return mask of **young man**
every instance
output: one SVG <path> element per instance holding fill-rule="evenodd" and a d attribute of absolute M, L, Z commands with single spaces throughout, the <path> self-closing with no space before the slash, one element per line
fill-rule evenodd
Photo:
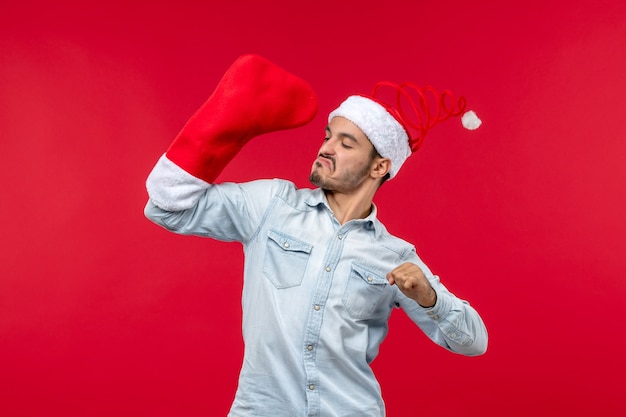
<path fill-rule="evenodd" d="M 376 356 L 386 333 L 391 310 L 400 307 L 432 341 L 451 351 L 465 355 L 478 355 L 486 352 L 487 334 L 480 316 L 469 304 L 450 293 L 421 261 L 412 245 L 389 234 L 377 218 L 373 198 L 382 181 L 394 177 L 411 151 L 407 128 L 375 99 L 352 95 L 330 114 L 324 140 L 309 176 L 316 189 L 297 189 L 293 183 L 282 180 L 260 180 L 241 184 L 213 182 L 226 164 L 247 141 L 260 134 L 301 125 L 313 119 L 318 105 L 309 84 L 258 56 L 243 56 L 232 65 L 210 98 L 189 121 L 147 178 L 149 200 L 145 209 L 146 217 L 171 231 L 242 243 L 245 251 L 244 282 L 242 301 L 245 350 L 238 388 L 229 416 L 342 417 L 385 416 L 385 409 L 378 384 L 369 365 Z"/>

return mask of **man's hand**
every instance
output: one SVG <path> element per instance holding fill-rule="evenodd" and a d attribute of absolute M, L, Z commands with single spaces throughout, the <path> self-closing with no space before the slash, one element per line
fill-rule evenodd
<path fill-rule="evenodd" d="M 411 263 L 403 263 L 385 276 L 391 285 L 397 285 L 400 290 L 408 297 L 414 300 L 423 307 L 429 308 L 435 305 L 437 298 L 436 294 L 426 277 L 418 265 Z"/>

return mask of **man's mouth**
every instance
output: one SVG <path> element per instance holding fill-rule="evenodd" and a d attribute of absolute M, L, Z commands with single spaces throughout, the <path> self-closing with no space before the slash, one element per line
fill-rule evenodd
<path fill-rule="evenodd" d="M 325 165 L 329 168 L 333 170 L 334 170 L 334 161 L 330 158 L 320 155 L 319 155 L 316 161 L 316 165 L 317 164 L 320 166 Z"/>

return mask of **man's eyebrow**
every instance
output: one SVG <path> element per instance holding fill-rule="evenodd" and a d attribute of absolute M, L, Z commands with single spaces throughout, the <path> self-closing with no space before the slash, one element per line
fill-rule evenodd
<path fill-rule="evenodd" d="M 346 138 L 356 143 L 357 144 L 359 144 L 359 142 L 356 137 L 349 133 L 345 132 L 341 132 L 337 133 L 337 135 L 343 138 Z M 331 132 L 330 128 L 328 125 L 325 127 L 325 131 L 330 134 Z"/>

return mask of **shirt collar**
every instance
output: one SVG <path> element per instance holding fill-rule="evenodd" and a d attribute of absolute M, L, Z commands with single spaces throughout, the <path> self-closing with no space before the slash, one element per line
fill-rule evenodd
<path fill-rule="evenodd" d="M 332 213 L 332 210 L 329 205 L 325 194 L 321 188 L 313 189 L 305 201 L 307 205 L 312 207 L 316 207 L 320 205 L 324 205 L 328 211 Z M 377 209 L 376 205 L 372 202 L 372 209 L 370 213 L 366 218 L 362 219 L 354 220 L 357 222 L 363 223 L 364 227 L 369 230 L 375 230 L 380 233 L 380 224 L 377 220 Z"/>
<path fill-rule="evenodd" d="M 311 191 L 305 201 L 306 204 L 312 207 L 315 207 L 321 204 L 323 204 L 330 209 L 327 202 L 326 196 L 321 188 L 316 188 Z"/>

